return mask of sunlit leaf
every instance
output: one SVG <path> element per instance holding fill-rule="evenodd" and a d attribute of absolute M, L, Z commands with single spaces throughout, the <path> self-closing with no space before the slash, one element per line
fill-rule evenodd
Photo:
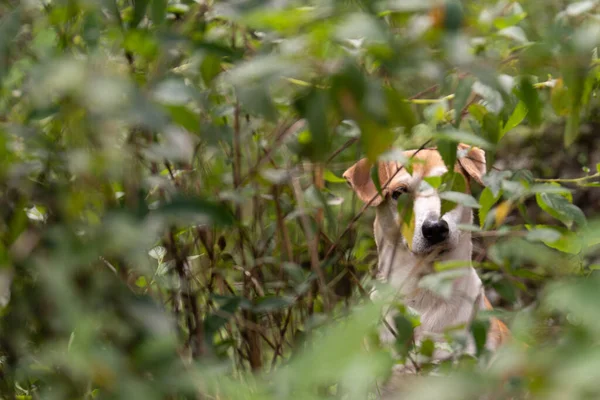
<path fill-rule="evenodd" d="M 153 258 L 159 261 L 163 259 L 167 252 L 166 248 L 162 246 L 158 246 L 150 250 L 148 254 Z"/>
<path fill-rule="evenodd" d="M 582 240 L 577 234 L 570 231 L 563 227 L 553 227 L 541 225 L 536 225 L 535 229 L 530 226 L 526 226 L 530 230 L 527 236 L 527 240 L 539 240 L 549 247 L 565 253 L 574 254 L 578 254 L 582 248 Z"/>
<path fill-rule="evenodd" d="M 466 207 L 479 209 L 481 206 L 472 196 L 465 193 L 459 192 L 448 191 L 440 193 L 440 198 L 462 205 Z"/>
<path fill-rule="evenodd" d="M 489 212 L 500 197 L 500 191 L 494 196 L 491 188 L 487 187 L 482 191 L 479 201 L 480 206 L 479 213 L 479 222 L 481 227 L 484 226 L 487 219 L 487 216 Z"/>
<path fill-rule="evenodd" d="M 513 129 L 517 126 L 523 121 L 527 114 L 528 110 L 524 102 L 520 101 L 515 108 L 513 112 L 508 120 L 502 129 L 500 136 L 500 139 L 508 132 Z"/>
<path fill-rule="evenodd" d="M 509 201 L 504 201 L 498 205 L 495 209 L 494 216 L 496 226 L 500 226 L 504 221 L 512 209 L 512 203 Z"/>
<path fill-rule="evenodd" d="M 583 1 L 575 2 L 568 5 L 565 11 L 566 11 L 567 15 L 572 16 L 577 16 L 587 12 L 593 9 L 597 2 L 590 0 L 585 0 Z"/>
<path fill-rule="evenodd" d="M 517 26 L 510 26 L 498 31 L 499 35 L 512 39 L 522 44 L 527 43 L 528 40 L 524 30 L 521 28 Z"/>
<path fill-rule="evenodd" d="M 545 211 L 562 222 L 569 228 L 574 223 L 580 226 L 586 225 L 586 218 L 582 211 L 576 206 L 572 204 L 563 196 L 559 194 L 549 193 L 537 193 L 536 198 L 537 204 Z"/>
<path fill-rule="evenodd" d="M 342 178 L 340 178 L 334 174 L 334 173 L 329 170 L 325 170 L 324 173 L 324 178 L 327 182 L 334 183 L 347 183 L 346 179 Z"/>
<path fill-rule="evenodd" d="M 215 78 L 222 72 L 221 60 L 219 56 L 212 54 L 207 54 L 203 59 L 200 66 L 200 71 L 203 79 L 206 85 L 210 85 Z"/>
<path fill-rule="evenodd" d="M 551 103 L 553 108 L 557 115 L 562 116 L 569 116 L 570 107 L 570 98 L 569 93 L 567 89 L 564 85 L 562 79 L 558 79 L 551 91 Z"/>

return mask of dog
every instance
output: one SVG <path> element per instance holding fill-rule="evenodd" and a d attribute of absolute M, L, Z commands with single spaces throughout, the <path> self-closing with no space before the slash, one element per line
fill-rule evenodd
<path fill-rule="evenodd" d="M 372 164 L 366 159 L 360 160 L 346 171 L 343 175 L 360 200 L 376 208 L 374 235 L 378 253 L 377 277 L 390 285 L 399 296 L 404 305 L 417 312 L 420 317 L 420 325 L 414 329 L 413 337 L 416 343 L 431 337 L 437 344 L 449 328 L 462 327 L 466 331 L 476 312 L 481 309 L 491 310 L 491 305 L 485 295 L 482 283 L 471 263 L 472 251 L 471 232 L 459 229 L 459 224 L 472 224 L 473 214 L 471 209 L 459 204 L 453 209 L 442 214 L 442 200 L 437 190 L 423 179 L 430 177 L 441 177 L 448 169 L 436 148 L 403 151 L 404 158 L 413 160 L 411 173 L 399 162 L 391 161 L 378 163 L 379 191 L 373 181 L 371 172 Z M 465 192 L 471 194 L 471 179 L 483 186 L 482 178 L 486 172 L 485 152 L 481 149 L 464 144 L 457 144 L 457 160 L 453 170 L 465 179 Z M 464 267 L 457 268 L 458 277 L 452 282 L 450 293 L 444 297 L 422 285 L 424 278 L 434 271 L 434 262 L 464 261 Z M 499 319 L 491 318 L 485 346 L 492 352 L 509 338 L 509 330 Z M 403 230 L 403 217 L 397 203 L 404 196 L 408 196 L 412 203 L 412 230 Z M 387 327 L 382 328 L 381 337 L 384 342 L 394 341 L 394 337 L 389 326 L 393 326 L 390 313 L 386 313 Z M 441 359 L 449 353 L 435 350 L 434 358 Z M 471 337 L 468 353 L 474 353 L 475 348 Z"/>

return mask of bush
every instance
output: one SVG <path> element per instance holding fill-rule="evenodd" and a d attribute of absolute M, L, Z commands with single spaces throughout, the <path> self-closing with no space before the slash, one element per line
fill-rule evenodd
<path fill-rule="evenodd" d="M 600 153 L 597 146 L 599 11 L 597 1 L 378 1 L 54 0 L 5 1 L 0 7 L 0 399 L 162 399 L 379 398 L 378 384 L 389 375 L 395 362 L 391 350 L 377 341 L 381 304 L 367 299 L 377 258 L 372 231 L 372 211 L 357 200 L 339 176 L 362 155 L 375 162 L 392 147 L 438 146 L 449 164 L 459 141 L 486 148 L 489 171 L 473 198 L 458 199 L 478 208 L 479 225 L 468 227 L 477 235 L 475 265 L 498 307 L 494 313 L 480 313 L 472 331 L 484 335 L 491 314 L 509 323 L 515 339 L 498 353 L 496 363 L 485 369 L 490 356 L 484 350 L 475 358 L 458 354 L 441 366 L 445 378 L 426 377 L 412 386 L 413 398 L 476 398 L 487 392 L 495 398 L 594 398 L 600 395 L 598 386 L 600 326 L 594 305 L 600 303 L 598 204 Z M 413 350 L 426 356 L 428 344 Z M 432 276 L 443 286 L 444 273 Z"/>

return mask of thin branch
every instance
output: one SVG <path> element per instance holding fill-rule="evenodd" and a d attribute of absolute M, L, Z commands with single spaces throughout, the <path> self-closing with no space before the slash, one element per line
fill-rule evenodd
<path fill-rule="evenodd" d="M 238 183 L 243 184 L 257 174 L 262 166 L 271 159 L 271 154 L 282 144 L 284 140 L 289 134 L 293 132 L 306 122 L 303 120 L 299 120 L 290 125 L 288 122 L 282 123 L 279 127 L 273 144 L 243 178 Z"/>
<path fill-rule="evenodd" d="M 587 181 L 592 180 L 599 178 L 600 178 L 600 172 L 591 175 L 578 178 L 566 178 L 544 179 L 535 179 L 535 182 L 546 182 L 567 183 L 573 183 L 579 185 L 587 183 Z"/>
<path fill-rule="evenodd" d="M 352 138 L 345 143 L 339 148 L 331 154 L 325 163 L 328 164 L 336 157 L 342 152 L 348 148 L 359 140 L 359 138 Z"/>
<path fill-rule="evenodd" d="M 319 237 L 311 232 L 310 222 L 308 217 L 304 211 L 304 199 L 302 190 L 298 176 L 297 177 L 292 178 L 292 186 L 296 199 L 301 222 L 308 244 L 311 267 L 316 276 L 320 291 L 323 298 L 324 307 L 327 312 L 331 311 L 329 295 L 324 274 L 320 266 L 317 243 L 315 239 Z"/>

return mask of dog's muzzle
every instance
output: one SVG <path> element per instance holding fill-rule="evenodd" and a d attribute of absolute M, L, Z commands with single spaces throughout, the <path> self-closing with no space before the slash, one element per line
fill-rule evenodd
<path fill-rule="evenodd" d="M 424 220 L 422 227 L 422 235 L 428 243 L 430 247 L 441 243 L 447 240 L 449 236 L 449 227 L 447 222 L 441 219 L 439 220 Z"/>

